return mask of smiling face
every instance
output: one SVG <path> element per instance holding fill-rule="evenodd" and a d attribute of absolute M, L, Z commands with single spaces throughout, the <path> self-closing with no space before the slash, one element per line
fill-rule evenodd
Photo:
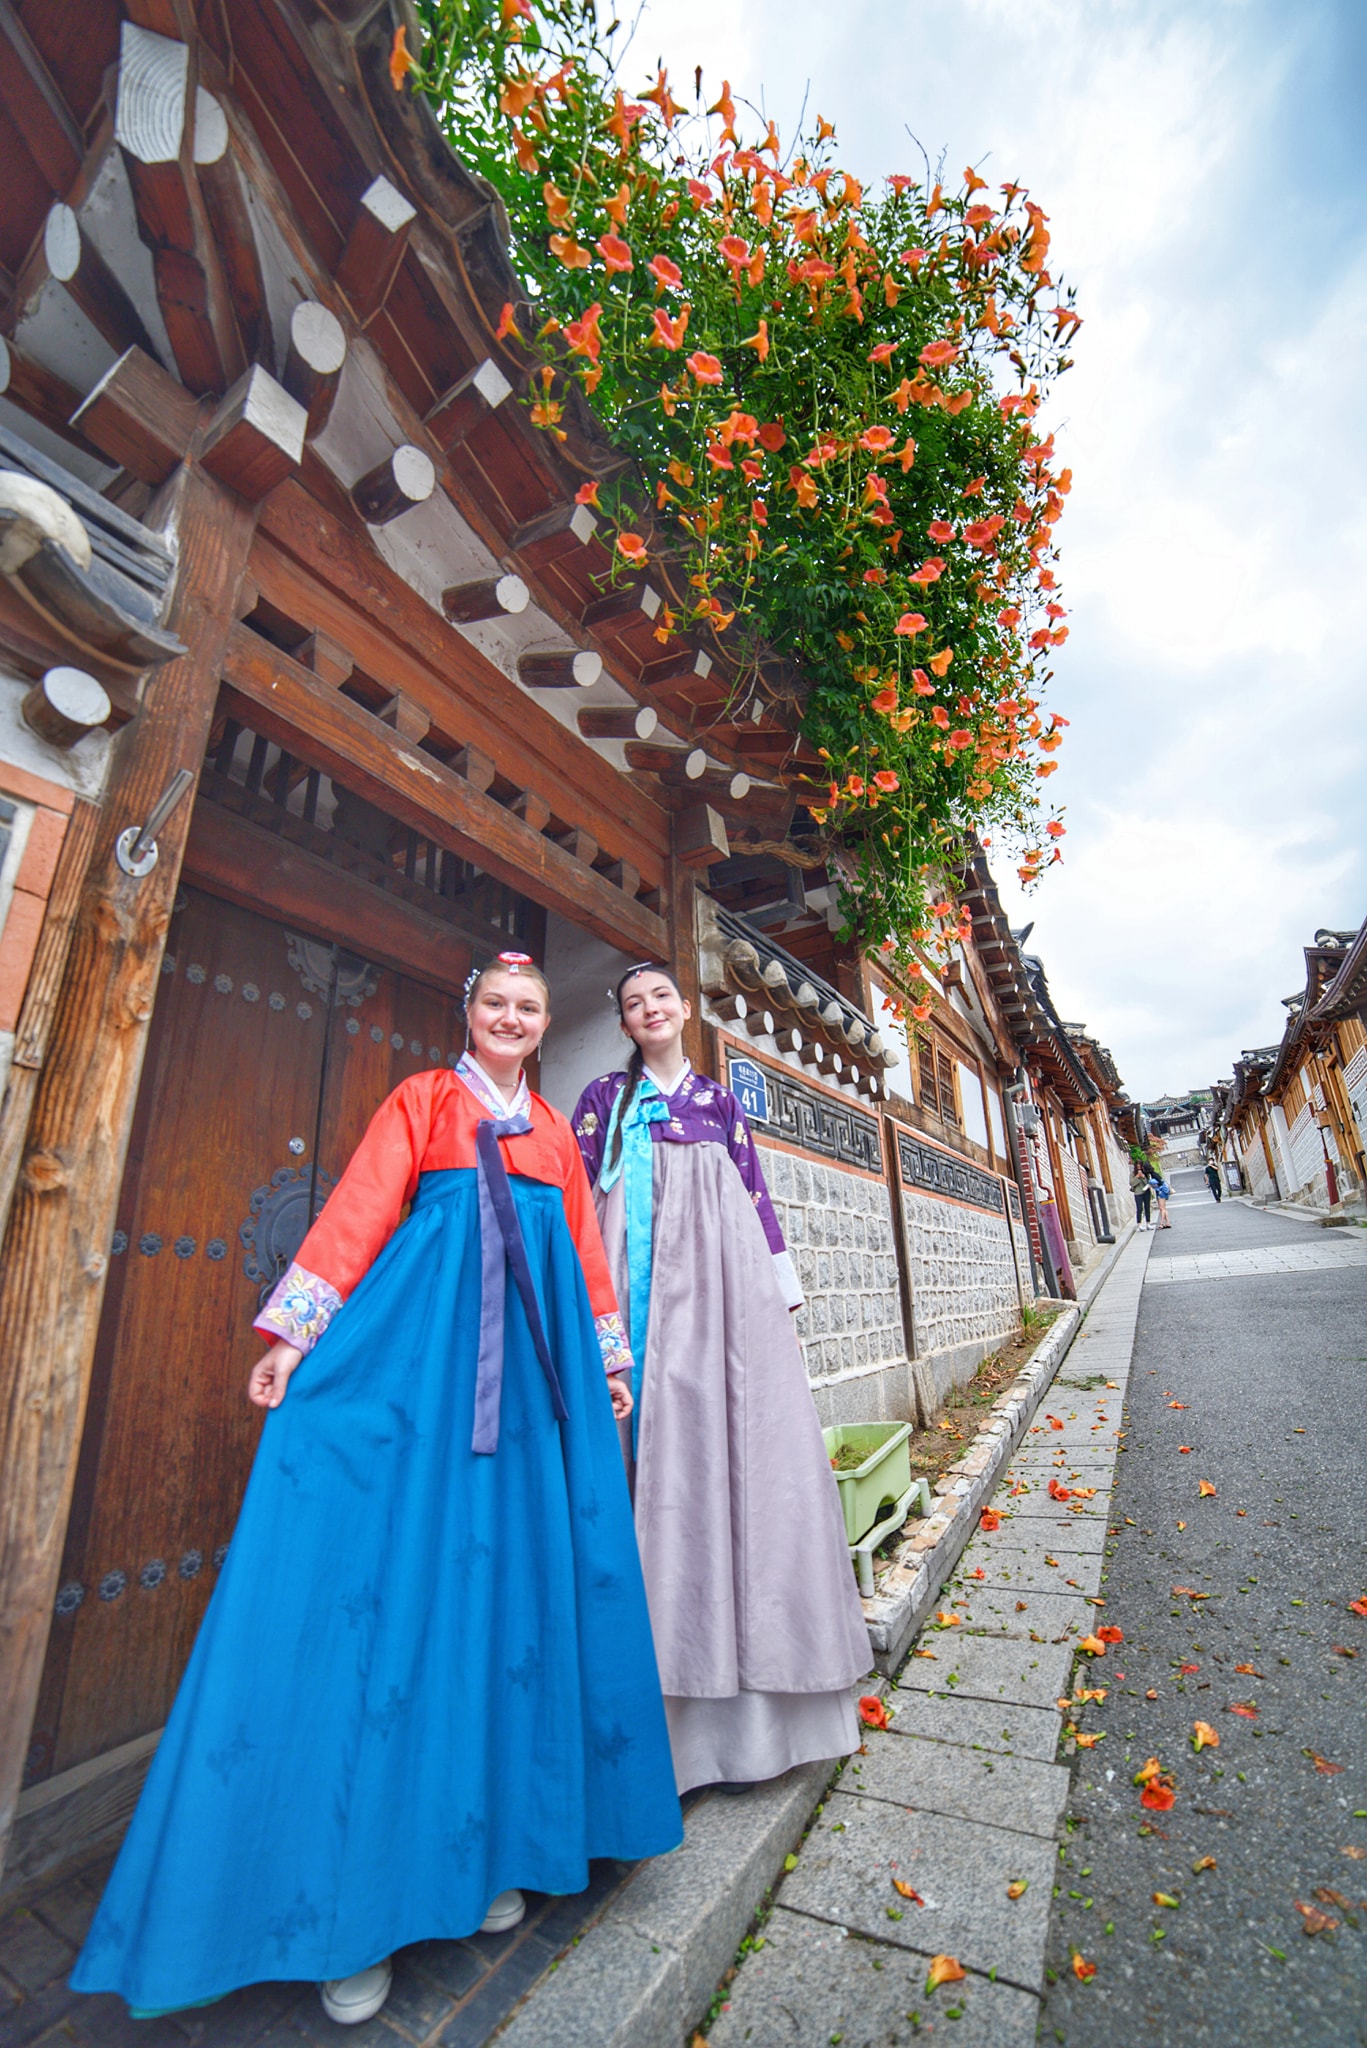
<path fill-rule="evenodd" d="M 668 975 L 658 970 L 647 969 L 629 979 L 620 990 L 619 1003 L 623 1029 L 642 1051 L 648 1063 L 656 1062 L 678 1044 L 685 1024 L 692 1014 L 691 1004 L 683 998 Z"/>
<path fill-rule="evenodd" d="M 467 1014 L 469 1036 L 476 1058 L 486 1065 L 520 1065 L 538 1049 L 550 1021 L 547 999 L 540 982 L 529 975 L 495 967 L 485 972 L 471 994 Z"/>

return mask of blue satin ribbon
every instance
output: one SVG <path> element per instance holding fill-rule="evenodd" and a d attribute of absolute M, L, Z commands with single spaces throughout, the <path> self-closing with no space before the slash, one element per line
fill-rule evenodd
<path fill-rule="evenodd" d="M 522 1302 L 536 1352 L 549 1387 L 554 1415 L 559 1420 L 567 1420 L 568 1412 L 547 1341 L 520 1222 L 498 1140 L 531 1132 L 533 1125 L 524 1115 L 480 1120 L 476 1131 L 477 1177 L 481 1245 L 481 1300 L 472 1452 L 493 1455 L 498 1446 L 503 1368 L 507 1268 L 511 1268 Z"/>
<path fill-rule="evenodd" d="M 626 1310 L 628 1338 L 633 1360 L 632 1389 L 635 1404 L 632 1419 L 633 1449 L 638 1442 L 641 1392 L 645 1361 L 652 1280 L 653 1238 L 653 1140 L 649 1126 L 670 1119 L 670 1108 L 653 1081 L 643 1075 L 625 1120 L 620 1115 L 627 1088 L 619 1091 L 610 1120 L 605 1145 L 605 1162 L 613 1153 L 613 1133 L 621 1129 L 621 1144 L 614 1164 L 602 1167 L 599 1184 L 606 1193 L 623 1175 L 628 1279 Z"/>

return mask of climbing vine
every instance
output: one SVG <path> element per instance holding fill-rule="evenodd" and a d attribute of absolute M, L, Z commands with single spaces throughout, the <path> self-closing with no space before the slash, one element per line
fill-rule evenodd
<path fill-rule="evenodd" d="M 496 189 L 506 209 L 522 297 L 504 307 L 500 327 L 541 353 L 527 401 L 537 427 L 564 438 L 568 380 L 577 381 L 628 464 L 579 493 L 604 516 L 622 573 L 667 563 L 689 599 L 661 615 L 659 637 L 705 625 L 737 660 L 743 695 L 775 688 L 774 654 L 799 678 L 810 767 L 805 799 L 833 854 L 852 928 L 906 972 L 953 942 L 961 914 L 935 882 L 972 832 L 1008 836 L 1027 884 L 1058 856 L 1064 826 L 1043 802 L 1065 721 L 1042 708 L 1051 659 L 1068 634 L 1057 586 L 1054 532 L 1071 481 L 1038 417 L 1080 318 L 1051 273 L 1048 219 L 1020 184 L 992 190 L 970 170 L 959 187 L 894 173 L 874 193 L 836 162 L 834 130 L 822 119 L 792 145 L 737 104 L 727 84 L 709 104 L 698 73 L 687 106 L 662 72 L 633 94 L 622 86 L 616 27 L 600 32 L 590 0 L 419 0 L 422 52 L 396 37 L 392 75 L 427 93 L 456 151 Z"/>

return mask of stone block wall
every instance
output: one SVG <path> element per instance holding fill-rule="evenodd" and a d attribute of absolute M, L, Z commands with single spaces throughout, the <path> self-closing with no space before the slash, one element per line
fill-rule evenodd
<path fill-rule="evenodd" d="M 913 1410 L 890 1195 L 884 1182 L 760 1143 L 759 1147 L 771 1194 L 807 1300 L 795 1322 L 822 1423 L 906 1418 Z"/>
<path fill-rule="evenodd" d="M 1019 1256 L 1028 1277 L 1028 1253 L 1023 1240 L 1018 1254 L 1007 1217 L 907 1188 L 902 1193 L 903 1226 L 912 1300 L 913 1337 L 916 1359 L 930 1368 L 939 1399 L 968 1382 L 980 1361 L 1017 1330 L 1020 1319 Z"/>
<path fill-rule="evenodd" d="M 1265 1150 L 1260 1137 L 1255 1131 L 1247 1151 L 1241 1142 L 1237 1148 L 1246 1186 L 1254 1199 L 1259 1201 L 1276 1200 L 1279 1192 L 1268 1168 Z"/>

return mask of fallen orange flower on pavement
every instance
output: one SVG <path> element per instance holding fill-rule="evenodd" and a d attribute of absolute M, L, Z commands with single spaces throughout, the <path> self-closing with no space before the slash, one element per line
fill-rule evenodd
<path fill-rule="evenodd" d="M 866 1726 L 876 1729 L 886 1729 L 888 1725 L 888 1716 L 884 1702 L 876 1696 L 865 1696 L 858 1701 L 858 1710 L 861 1718 Z"/>
<path fill-rule="evenodd" d="M 1218 1747 L 1220 1743 L 1220 1737 L 1210 1724 L 1202 1720 L 1196 1720 L 1193 1725 L 1192 1747 L 1198 1752 L 1205 1746 Z"/>
<path fill-rule="evenodd" d="M 943 1983 L 952 1983 L 962 1981 L 966 1976 L 966 1971 L 956 1958 L 947 1954 L 937 1954 L 930 1962 L 926 1982 L 927 1995 Z"/>
<path fill-rule="evenodd" d="M 1072 1969 L 1075 1976 L 1081 1982 L 1089 1981 L 1096 1974 L 1097 1965 L 1086 1960 L 1080 1952 L 1074 1952 L 1072 1960 Z"/>

